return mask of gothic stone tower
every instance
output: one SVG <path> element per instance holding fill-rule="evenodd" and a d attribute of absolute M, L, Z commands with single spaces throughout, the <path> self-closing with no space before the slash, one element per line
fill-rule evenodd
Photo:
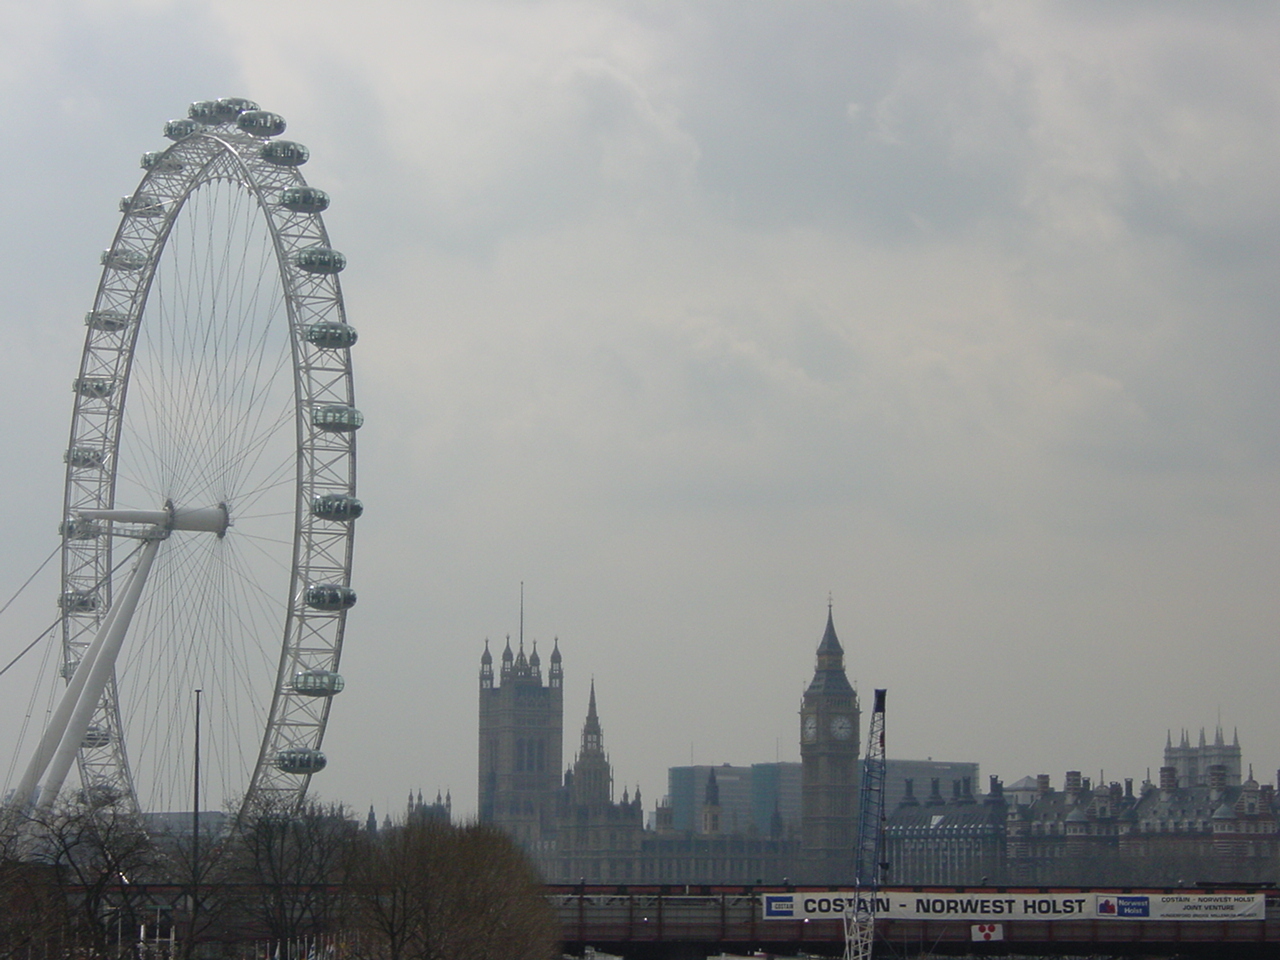
<path fill-rule="evenodd" d="M 801 721 L 803 882 L 833 884 L 851 881 L 856 811 L 860 716 L 857 698 L 845 674 L 842 648 L 837 638 L 829 605 L 827 627 L 817 650 L 815 674 L 803 696 L 800 714 Z"/>
<path fill-rule="evenodd" d="M 563 671 L 557 642 L 551 655 L 547 683 L 543 683 L 537 645 L 527 660 L 521 638 L 518 655 L 513 656 L 508 638 L 496 684 L 487 640 L 481 660 L 479 699 L 479 780 L 480 820 L 500 827 L 530 849 L 555 836 L 556 804 L 562 766 L 563 716 Z"/>

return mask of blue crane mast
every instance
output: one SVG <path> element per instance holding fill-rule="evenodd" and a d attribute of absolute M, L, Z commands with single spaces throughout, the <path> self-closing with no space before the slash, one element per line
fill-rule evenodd
<path fill-rule="evenodd" d="M 868 733 L 867 749 L 863 760 L 860 793 L 858 826 L 855 844 L 854 872 L 855 888 L 854 905 L 845 912 L 845 960 L 870 960 L 874 938 L 875 901 L 880 879 L 885 813 L 884 790 L 886 775 L 885 734 L 885 689 L 876 689 Z"/>

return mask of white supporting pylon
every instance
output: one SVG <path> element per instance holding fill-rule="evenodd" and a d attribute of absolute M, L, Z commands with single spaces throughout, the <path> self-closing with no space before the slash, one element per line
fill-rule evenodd
<path fill-rule="evenodd" d="M 115 667 L 116 661 L 161 543 L 174 530 L 210 532 L 222 538 L 231 522 L 225 503 L 211 508 L 176 508 L 170 501 L 162 511 L 100 509 L 80 511 L 81 519 L 148 525 L 144 531 L 128 534 L 145 540 L 134 567 L 89 647 L 80 661 L 14 793 L 14 805 L 23 815 L 37 805 L 36 793 L 42 777 L 46 778 L 39 793 L 38 809 L 48 809 L 60 791 Z"/>
<path fill-rule="evenodd" d="M 59 793 L 72 763 L 83 741 L 107 683 L 114 672 L 116 661 L 162 539 L 158 534 L 145 544 L 118 604 L 119 612 L 112 618 L 102 647 L 90 666 L 83 690 L 75 705 L 62 740 L 49 765 L 38 809 L 47 809 Z"/>
<path fill-rule="evenodd" d="M 80 662 L 15 792 L 15 801 L 24 813 L 35 805 L 36 788 L 42 777 L 48 774 L 39 797 L 39 809 L 49 808 L 61 789 L 72 761 L 86 734 L 94 711 L 113 672 L 118 654 L 165 531 L 157 529 L 154 537 L 145 543 L 123 591 Z"/>

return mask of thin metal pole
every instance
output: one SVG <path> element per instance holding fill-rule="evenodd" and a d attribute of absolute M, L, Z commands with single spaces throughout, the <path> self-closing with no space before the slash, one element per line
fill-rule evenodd
<path fill-rule="evenodd" d="M 193 951 L 196 930 L 198 902 L 198 890 L 200 875 L 199 866 L 200 816 L 200 748 L 201 688 L 195 688 L 194 764 L 193 769 L 193 825 L 192 848 L 192 889 L 190 911 L 189 949 Z"/>

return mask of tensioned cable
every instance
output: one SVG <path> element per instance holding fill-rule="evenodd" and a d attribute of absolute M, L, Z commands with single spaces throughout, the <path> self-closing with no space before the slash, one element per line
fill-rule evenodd
<path fill-rule="evenodd" d="M 28 652 L 54 629 L 58 626 L 63 618 L 59 617 L 39 634 L 35 640 L 25 648 L 6 665 L 0 669 L 0 677 L 13 666 Z M 138 552 L 140 546 L 128 554 L 103 578 L 93 587 L 94 590 L 98 589 Z M 39 568 L 26 583 L 24 589 L 39 572 Z M 53 554 L 41 564 L 41 570 L 49 561 Z M 61 549 L 61 545 L 55 549 L 54 554 L 58 553 Z M 0 613 L 10 605 L 6 604 L 4 608 L 0 608 Z M 12 598 L 9 603 L 13 602 Z"/>
<path fill-rule="evenodd" d="M 1 616 L 17 598 L 53 558 L 58 554 L 62 547 L 60 542 L 50 554 L 37 568 L 28 578 L 9 600 L 0 609 Z"/>
<path fill-rule="evenodd" d="M 37 682 L 33 687 L 9 763 L 4 782 L 4 790 L 8 790 L 21 755 L 26 735 L 35 712 L 35 702 L 41 685 Z M 0 671 L 0 677 L 40 642 L 54 634 L 62 619 L 58 617 L 44 630 L 22 651 Z M 129 552 L 108 574 L 93 586 L 94 591 L 98 589 L 132 558 L 136 556 L 143 544 L 139 544 L 134 550 Z M 57 692 L 56 686 L 50 689 L 49 701 L 46 705 L 46 718 L 50 715 Z M 48 653 L 40 667 L 41 674 L 48 667 Z M 60 544 L 55 553 L 61 550 Z"/>

